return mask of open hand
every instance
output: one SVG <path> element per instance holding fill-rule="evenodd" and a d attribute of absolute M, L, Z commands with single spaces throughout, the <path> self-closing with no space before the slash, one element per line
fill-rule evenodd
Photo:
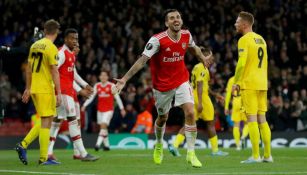
<path fill-rule="evenodd" d="M 125 85 L 126 83 L 126 81 L 122 79 L 118 79 L 114 78 L 115 82 L 116 81 L 118 82 L 115 84 L 116 85 L 112 87 L 112 94 L 115 94 L 113 95 L 118 94 L 119 94 Z"/>

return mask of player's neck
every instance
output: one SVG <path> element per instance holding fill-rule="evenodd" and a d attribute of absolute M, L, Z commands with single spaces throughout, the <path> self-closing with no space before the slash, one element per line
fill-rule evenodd
<path fill-rule="evenodd" d="M 47 35 L 44 37 L 52 41 L 53 43 L 55 40 L 57 38 L 52 35 Z"/>
<path fill-rule="evenodd" d="M 243 31 L 243 35 L 244 35 L 250 32 L 253 32 L 252 28 L 247 28 L 247 29 Z"/>
<path fill-rule="evenodd" d="M 180 39 L 181 35 L 180 29 L 178 32 L 172 31 L 169 29 L 167 31 L 168 36 L 172 39 L 176 41 L 178 41 Z"/>

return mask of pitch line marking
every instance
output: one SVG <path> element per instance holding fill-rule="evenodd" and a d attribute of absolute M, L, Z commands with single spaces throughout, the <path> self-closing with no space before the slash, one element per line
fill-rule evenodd
<path fill-rule="evenodd" d="M 277 175 L 281 174 L 282 175 L 287 174 L 291 175 L 289 174 L 307 174 L 307 170 L 306 172 L 232 172 L 234 173 L 229 172 L 213 173 L 191 173 L 191 175 L 195 174 L 200 175 L 236 175 L 240 174 L 245 175 L 260 175 L 258 174 L 265 175 L 275 174 Z M 145 174 L 148 175 L 184 175 L 182 174 Z M 186 174 L 185 172 L 184 174 Z"/>
<path fill-rule="evenodd" d="M 3 173 L 19 173 L 34 174 L 42 174 L 57 175 L 96 175 L 94 174 L 82 174 L 70 173 L 66 173 L 50 172 L 42 172 L 28 171 L 24 171 L 8 170 L 1 170 L 0 168 L 0 174 Z"/>

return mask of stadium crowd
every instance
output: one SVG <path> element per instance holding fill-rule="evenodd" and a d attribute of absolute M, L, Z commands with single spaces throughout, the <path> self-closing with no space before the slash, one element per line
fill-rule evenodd
<path fill-rule="evenodd" d="M 307 30 L 306 26 L 307 4 L 304 0 L 255 0 L 245 1 L 241 0 L 191 1 L 179 1 L 171 0 L 167 1 L 131 0 L 108 1 L 60 0 L 49 1 L 27 0 L 15 1 L 5 0 L 0 2 L 1 19 L 0 38 L 0 45 L 16 47 L 25 46 L 32 37 L 34 26 L 41 26 L 46 19 L 54 18 L 60 22 L 62 30 L 71 27 L 77 28 L 79 32 L 80 53 L 77 60 L 76 66 L 79 73 L 84 78 L 92 85 L 99 81 L 98 76 L 101 70 L 110 71 L 110 78 L 122 77 L 136 60 L 150 37 L 164 28 L 163 11 L 168 8 L 177 8 L 182 14 L 185 28 L 190 30 L 196 43 L 203 46 L 209 47 L 213 50 L 215 62 L 210 68 L 211 76 L 211 89 L 224 95 L 227 81 L 234 73 L 237 57 L 237 41 L 239 37 L 235 33 L 234 25 L 237 15 L 241 10 L 250 11 L 255 15 L 256 23 L 254 30 L 265 38 L 268 46 L 269 62 L 269 109 L 267 113 L 267 118 L 272 130 L 279 131 L 294 131 L 302 129 L 307 125 L 306 97 L 307 73 Z M 25 121 L 29 120 L 34 108 L 21 103 L 21 94 L 24 88 L 24 74 L 26 56 L 10 56 L 2 51 L 0 60 L 4 61 L 0 78 L 1 97 L 6 109 L 5 117 L 23 118 Z M 154 108 L 151 90 L 151 79 L 148 66 L 131 80 L 121 94 L 127 113 L 125 117 L 121 117 L 118 108 L 115 112 L 109 129 L 114 132 L 130 132 L 134 125 L 137 115 L 140 111 L 140 101 L 155 118 L 156 112 Z M 221 125 L 220 130 L 228 130 L 231 125 L 224 114 L 224 108 L 221 104 L 215 103 L 216 115 Z M 171 113 L 169 125 L 181 125 L 183 118 L 182 111 L 175 109 Z M 188 69 L 191 70 L 198 60 L 188 54 L 185 59 Z M 89 123 L 96 118 L 93 107 L 87 111 Z M 63 37 L 60 36 L 56 43 L 59 47 L 63 42 Z"/>

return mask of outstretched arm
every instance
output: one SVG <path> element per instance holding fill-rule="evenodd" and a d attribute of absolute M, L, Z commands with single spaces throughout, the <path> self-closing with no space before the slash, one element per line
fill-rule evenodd
<path fill-rule="evenodd" d="M 97 94 L 97 84 L 96 84 L 93 89 L 93 93 L 84 103 L 82 107 L 82 110 L 84 110 L 94 99 Z"/>
<path fill-rule="evenodd" d="M 141 69 L 142 69 L 150 58 L 144 55 L 138 58 L 138 59 L 125 75 L 120 79 L 113 79 L 117 81 L 116 85 L 112 89 L 112 93 L 115 94 L 120 93 L 120 92 L 123 88 L 128 80 L 134 75 Z"/>
<path fill-rule="evenodd" d="M 205 65 L 204 66 L 208 68 L 213 62 L 212 55 L 212 54 L 211 50 L 209 54 L 205 56 L 202 52 L 200 48 L 200 46 L 199 48 L 196 44 L 194 47 L 189 47 L 189 52 L 193 55 L 201 62 Z"/>

